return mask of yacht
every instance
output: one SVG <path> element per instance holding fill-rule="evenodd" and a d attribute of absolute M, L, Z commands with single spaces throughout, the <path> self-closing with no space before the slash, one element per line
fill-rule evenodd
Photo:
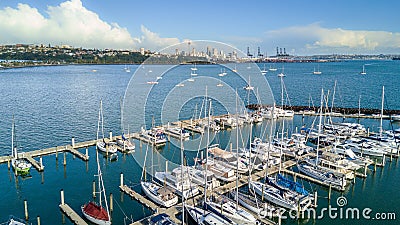
<path fill-rule="evenodd" d="M 141 187 L 146 196 L 151 199 L 151 200 L 157 204 L 167 208 L 172 206 L 178 203 L 178 196 L 174 194 L 172 189 L 168 187 L 164 187 L 156 183 L 151 181 L 147 182 L 146 181 L 142 181 L 141 183 Z"/>
<path fill-rule="evenodd" d="M 210 208 L 211 211 L 217 213 L 218 215 L 226 217 L 238 224 L 251 224 L 255 225 L 257 221 L 255 217 L 241 207 L 236 205 L 232 200 L 225 196 L 221 195 L 217 196 L 211 196 L 209 200 L 206 203 L 207 208 Z"/>
<path fill-rule="evenodd" d="M 175 190 L 175 193 L 182 197 L 182 196 L 186 199 L 196 196 L 199 192 L 199 189 L 197 188 L 197 184 L 194 184 L 190 179 L 190 177 L 188 173 L 183 173 L 183 178 L 181 175 L 181 169 L 182 168 L 178 167 L 170 172 L 157 172 L 155 173 L 155 177 L 160 183 L 164 183 L 168 186 Z"/>

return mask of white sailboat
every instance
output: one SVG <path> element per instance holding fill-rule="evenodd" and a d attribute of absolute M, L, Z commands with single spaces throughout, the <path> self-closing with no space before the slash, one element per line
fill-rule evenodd
<path fill-rule="evenodd" d="M 98 179 L 98 184 L 99 192 L 97 192 L 99 195 L 99 201 L 97 202 L 91 201 L 88 203 L 84 204 L 81 208 L 82 212 L 86 219 L 87 219 L 91 222 L 98 225 L 111 225 L 111 218 L 108 206 L 108 204 L 106 196 L 106 192 L 104 186 L 101 169 L 100 168 L 98 153 L 96 151 L 96 159 L 98 171 L 98 174 L 96 175 Z"/>
<path fill-rule="evenodd" d="M 117 138 L 116 142 L 119 147 L 125 152 L 125 151 L 129 151 L 131 152 L 135 150 L 135 143 L 130 140 L 129 124 L 128 127 L 128 138 L 126 138 L 124 132 L 123 119 L 122 102 L 122 98 L 120 102 L 121 118 L 121 127 L 122 131 L 121 138 Z"/>
<path fill-rule="evenodd" d="M 276 69 L 275 66 L 270 65 L 269 71 L 277 71 L 277 67 Z M 272 64 L 275 65 L 275 64 L 276 63 Z"/>
<path fill-rule="evenodd" d="M 185 208 L 186 211 L 194 221 L 196 224 L 203 225 L 230 225 L 235 224 L 231 220 L 223 216 L 217 215 L 217 213 L 208 208 L 207 200 L 207 191 L 204 191 L 204 200 L 203 209 L 188 205 Z M 209 142 L 210 126 L 207 126 L 207 143 L 205 159 L 205 174 L 208 174 L 208 154 Z M 208 176 L 206 176 L 205 179 L 204 185 L 204 189 L 207 190 L 208 180 Z M 208 112 L 209 116 L 208 119 L 208 123 L 210 123 L 210 111 Z M 211 108 L 211 100 L 210 102 L 210 106 L 209 111 Z"/>
<path fill-rule="evenodd" d="M 172 189 L 166 186 L 162 186 L 158 184 L 151 179 L 150 181 L 146 181 L 146 166 L 145 168 L 147 158 L 148 150 L 148 144 L 147 146 L 142 176 L 140 184 L 143 191 L 147 197 L 157 204 L 167 208 L 172 206 L 178 203 L 178 196 L 174 194 Z M 151 167 L 153 170 L 153 160 L 154 148 L 154 144 L 152 144 L 152 163 Z"/>
<path fill-rule="evenodd" d="M 16 142 L 15 137 L 15 128 L 14 115 L 12 118 L 12 135 L 11 148 L 12 152 L 11 157 L 11 164 L 16 174 L 25 175 L 29 174 L 31 166 L 31 164 L 23 159 L 19 158 L 17 150 Z"/>
<path fill-rule="evenodd" d="M 261 69 L 262 76 L 263 75 L 265 75 L 268 71 L 265 66 L 265 63 L 262 71 Z"/>
<path fill-rule="evenodd" d="M 319 63 L 318 65 L 318 69 L 316 70 L 314 66 L 314 69 L 313 74 L 318 75 L 322 74 L 322 73 L 319 69 Z"/>
<path fill-rule="evenodd" d="M 365 65 L 363 65 L 362 72 L 361 70 L 360 75 L 366 75 Z"/>
<path fill-rule="evenodd" d="M 96 140 L 97 140 L 96 145 L 97 149 L 102 152 L 108 154 L 113 154 L 117 152 L 117 148 L 114 143 L 108 142 L 110 143 L 106 143 L 104 137 L 104 122 L 102 104 L 102 99 L 100 102 L 99 116 L 98 121 L 97 135 Z M 101 125 L 102 138 L 100 141 L 99 138 L 100 126 Z"/>
<path fill-rule="evenodd" d="M 284 66 L 282 66 L 282 70 L 281 73 L 280 73 L 276 76 L 281 77 L 285 77 L 286 75 L 284 73 Z"/>
<path fill-rule="evenodd" d="M 249 75 L 249 77 L 248 84 L 244 87 L 242 88 L 248 91 L 253 90 L 255 89 L 253 88 L 255 87 L 251 86 L 250 80 L 251 82 L 250 77 Z"/>

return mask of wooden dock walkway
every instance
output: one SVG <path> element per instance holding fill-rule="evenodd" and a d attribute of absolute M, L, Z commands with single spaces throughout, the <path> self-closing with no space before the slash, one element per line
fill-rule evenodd
<path fill-rule="evenodd" d="M 76 225 L 89 225 L 67 204 L 60 204 L 59 206 L 61 211 Z"/>
<path fill-rule="evenodd" d="M 153 210 L 157 210 L 159 207 L 154 203 L 143 196 L 136 192 L 126 185 L 121 185 L 123 186 L 119 186 L 120 190 L 122 191 L 137 201 L 149 208 Z"/>
<path fill-rule="evenodd" d="M 26 160 L 30 162 L 28 163 L 31 163 L 33 167 L 35 167 L 37 171 L 41 172 L 45 169 L 44 168 L 43 164 L 38 162 L 34 159 L 32 157 L 30 154 L 27 154 L 25 157 Z"/>

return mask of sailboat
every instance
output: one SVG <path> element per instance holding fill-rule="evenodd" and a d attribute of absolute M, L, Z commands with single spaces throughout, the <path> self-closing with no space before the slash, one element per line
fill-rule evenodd
<path fill-rule="evenodd" d="M 188 205 L 184 207 L 186 211 L 196 224 L 203 225 L 230 225 L 234 224 L 233 221 L 226 217 L 221 215 L 213 210 L 212 209 L 211 207 L 208 207 L 207 200 L 207 191 L 204 191 L 204 200 L 203 209 Z M 209 173 L 208 172 L 207 167 L 208 169 L 208 154 L 209 142 L 210 126 L 207 126 L 207 145 L 206 149 L 205 168 L 205 174 Z M 208 176 L 205 176 L 204 182 L 204 190 L 207 190 L 208 180 Z M 208 123 L 210 123 L 210 115 L 208 118 Z M 210 108 L 208 109 L 211 109 L 211 101 L 210 104 Z M 209 112 L 209 116 L 210 114 L 210 110 Z"/>
<path fill-rule="evenodd" d="M 277 68 L 273 67 L 272 66 L 271 64 L 269 70 L 270 71 L 277 71 Z"/>
<path fill-rule="evenodd" d="M 360 75 L 366 75 L 365 65 L 363 65 L 363 68 L 361 72 L 360 71 Z"/>
<path fill-rule="evenodd" d="M 192 68 L 191 66 L 191 71 L 197 71 L 198 70 L 195 63 L 194 62 L 194 66 Z"/>
<path fill-rule="evenodd" d="M 120 103 L 121 115 L 121 125 L 122 131 L 121 138 L 117 138 L 116 142 L 118 146 L 120 146 L 121 147 L 123 151 L 134 151 L 135 149 L 135 145 L 133 141 L 132 143 L 130 139 L 129 138 L 130 134 L 129 129 L 129 124 L 128 127 L 128 138 L 126 138 L 124 134 L 124 130 L 122 118 L 123 113 L 122 112 L 122 98 Z"/>
<path fill-rule="evenodd" d="M 234 69 L 232 71 L 236 73 L 237 71 L 236 65 L 235 63 Z"/>
<path fill-rule="evenodd" d="M 167 208 L 172 206 L 178 203 L 178 196 L 173 193 L 173 190 L 165 186 L 162 186 L 158 184 L 151 179 L 150 181 L 146 181 L 146 167 L 144 166 L 143 170 L 142 177 L 144 176 L 144 179 L 141 179 L 141 187 L 146 196 L 151 199 L 151 200 L 157 204 Z M 152 163 L 153 161 L 154 143 L 153 145 L 152 143 Z M 147 146 L 145 160 L 148 159 L 147 158 L 148 148 L 148 144 Z M 146 161 L 143 164 L 146 165 Z M 152 167 L 153 169 L 153 164 Z"/>
<path fill-rule="evenodd" d="M 265 75 L 268 71 L 265 67 L 265 63 L 262 71 L 261 69 L 262 76 L 263 75 Z"/>
<path fill-rule="evenodd" d="M 11 163 L 11 164 L 16 174 L 19 174 L 24 175 L 29 174 L 31 166 L 32 165 L 24 160 L 25 159 L 20 159 L 18 156 L 17 148 L 15 142 L 15 126 L 14 117 L 13 115 L 12 122 L 12 140 L 11 145 L 12 153 L 11 158 L 12 156 Z"/>
<path fill-rule="evenodd" d="M 26 222 L 22 219 L 18 218 L 14 216 L 10 216 L 8 221 L 0 224 L 9 225 L 26 225 Z"/>
<path fill-rule="evenodd" d="M 127 68 L 126 64 L 124 68 L 125 72 L 129 73 L 130 71 L 131 73 L 129 66 Z"/>
<path fill-rule="evenodd" d="M 99 192 L 97 192 L 99 195 L 99 202 L 90 201 L 89 203 L 84 204 L 81 208 L 83 215 L 91 222 L 98 225 L 111 225 L 111 218 L 109 210 L 103 181 L 102 174 L 100 167 L 98 154 L 96 152 L 96 160 L 97 162 L 98 174 L 94 176 L 98 176 L 98 182 Z M 103 207 L 103 203 L 104 201 L 104 205 Z"/>
<path fill-rule="evenodd" d="M 316 70 L 314 66 L 314 69 L 313 74 L 318 75 L 322 74 L 322 73 L 319 69 L 319 63 L 318 65 L 318 69 Z"/>
<path fill-rule="evenodd" d="M 317 140 L 317 144 L 316 155 L 315 163 L 312 163 L 311 160 L 306 160 L 297 163 L 297 167 L 300 172 L 323 182 L 329 184 L 339 187 L 343 189 L 346 185 L 346 179 L 344 174 L 330 170 L 330 169 L 318 165 L 320 161 L 319 158 L 319 153 L 320 139 L 323 108 L 324 93 L 322 89 L 321 94 L 321 99 L 319 121 Z"/>
<path fill-rule="evenodd" d="M 98 150 L 107 154 L 113 154 L 117 152 L 117 149 L 115 145 L 111 143 L 106 143 L 104 139 L 104 122 L 102 104 L 102 99 L 100 102 L 99 116 L 98 120 L 97 139 L 96 146 Z M 102 139 L 100 140 L 99 141 L 100 123 L 101 125 Z"/>
<path fill-rule="evenodd" d="M 284 73 L 284 68 L 282 65 L 282 72 L 277 75 L 279 77 L 285 77 L 286 75 Z"/>
<path fill-rule="evenodd" d="M 249 91 L 251 90 L 254 90 L 254 88 L 255 87 L 251 86 L 250 81 L 250 77 L 249 75 L 249 80 L 248 84 L 244 87 L 242 88 Z"/>

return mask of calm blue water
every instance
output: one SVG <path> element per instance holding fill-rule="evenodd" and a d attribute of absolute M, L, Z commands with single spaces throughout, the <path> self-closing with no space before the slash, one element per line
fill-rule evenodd
<path fill-rule="evenodd" d="M 94 66 L 78 65 L 76 66 L 36 67 L 5 70 L 0 70 L 0 105 L 0 140 L 0 155 L 9 155 L 11 142 L 11 117 L 15 114 L 17 143 L 22 152 L 69 144 L 72 136 L 77 142 L 96 138 L 99 103 L 103 99 L 105 132 L 121 133 L 120 111 L 120 99 L 124 97 L 132 73 L 125 73 L 122 66 L 114 65 Z M 311 75 L 315 64 L 276 64 L 277 68 L 284 66 L 286 76 L 284 80 L 288 96 L 292 105 L 308 105 L 309 95 L 313 98 L 315 106 L 319 104 L 321 89 L 333 91 L 334 83 L 337 79 L 335 106 L 358 107 L 358 99 L 361 94 L 361 107 L 380 108 L 382 85 L 385 85 L 385 109 L 400 109 L 398 88 L 400 81 L 400 61 L 353 61 L 351 62 L 323 63 L 319 64 L 322 75 Z M 80 206 L 91 199 L 92 183 L 96 169 L 94 148 L 89 148 L 91 160 L 87 164 L 67 153 L 67 167 L 62 166 L 62 154 L 57 161 L 55 155 L 43 157 L 45 172 L 39 173 L 32 169 L 31 178 L 15 178 L 5 164 L 0 165 L 0 192 L 3 196 L 0 205 L 0 221 L 5 221 L 10 214 L 23 218 L 23 200 L 28 199 L 30 220 L 35 223 L 36 216 L 40 215 L 42 224 L 59 224 L 63 222 L 61 213 L 58 208 L 60 190 L 64 188 L 66 201 L 75 211 L 80 211 Z M 127 108 L 124 112 L 124 130 L 129 125 L 131 131 L 137 131 L 142 126 L 150 126 L 153 114 L 158 125 L 162 122 L 173 121 L 174 117 L 186 119 L 193 116 L 196 103 L 200 112 L 206 85 L 213 100 L 213 114 L 235 112 L 235 88 L 244 102 L 256 103 L 254 94 L 248 95 L 243 89 L 247 76 L 240 78 L 233 76 L 229 70 L 228 75 L 221 78 L 225 88 L 231 86 L 230 90 L 216 89 L 221 66 L 205 65 L 199 67 L 197 80 L 191 85 L 187 83 L 180 89 L 174 86 L 190 77 L 190 69 L 188 65 L 171 69 L 153 88 L 146 103 L 145 111 L 134 103 L 141 103 L 141 95 L 124 101 L 127 106 L 136 106 L 135 110 Z M 359 179 L 344 195 L 348 198 L 349 206 L 370 207 L 375 211 L 396 211 L 400 216 L 400 208 L 396 201 L 400 196 L 398 163 L 396 159 L 384 168 L 370 174 L 366 180 Z M 131 185 L 137 184 L 140 178 L 141 169 L 131 155 L 119 155 L 118 161 L 110 162 L 102 158 L 101 162 L 107 193 L 114 193 L 114 211 L 112 215 L 115 224 L 123 224 L 125 216 L 136 220 L 150 214 L 149 210 L 127 197 L 120 194 L 118 189 L 120 172 L 125 173 L 125 182 Z M 278 72 L 268 72 L 266 77 L 277 102 L 280 103 L 281 82 L 277 76 Z M 176 163 L 180 162 L 180 154 L 176 146 L 172 144 L 157 150 L 160 154 Z M 225 146 L 236 139 L 235 132 L 223 131 L 212 140 Z M 295 117 L 294 121 L 287 121 L 285 125 L 290 131 L 304 124 L 311 125 L 312 118 Z M 325 219 L 321 221 L 302 221 L 301 224 L 343 224 L 343 221 Z M 262 97 L 262 103 L 271 103 L 268 87 L 258 91 Z M 379 123 L 376 119 L 359 121 L 374 130 L 378 129 Z M 147 145 L 138 147 L 134 155 L 137 159 L 143 159 Z M 154 78 L 149 76 L 133 86 L 137 88 L 148 88 L 147 81 Z M 372 221 L 349 221 L 353 224 L 383 224 Z M 264 126 L 258 126 L 253 128 L 258 137 L 265 130 Z M 321 197 L 327 197 L 326 189 L 311 185 L 318 190 Z M 157 169 L 163 168 L 162 161 L 157 154 L 155 161 Z M 362 76 L 358 74 L 366 62 L 367 76 Z M 186 152 L 189 162 L 197 154 L 193 152 Z M 321 198 L 319 205 L 323 207 L 327 205 L 327 199 Z M 257 87 L 258 82 L 252 74 L 251 84 Z M 184 148 L 195 148 L 193 143 L 187 142 Z M 146 119 L 138 116 L 139 112 L 146 112 Z M 386 120 L 383 126 L 389 130 L 391 126 Z M 332 202 L 341 194 L 334 192 Z M 238 70 L 242 66 L 244 71 L 249 65 L 238 65 Z M 289 220 L 284 224 L 298 224 Z M 72 224 L 66 219 L 65 224 Z M 212 76 L 213 80 L 205 79 Z M 198 134 L 194 139 L 200 139 Z M 384 224 L 399 224 L 386 222 Z"/>

